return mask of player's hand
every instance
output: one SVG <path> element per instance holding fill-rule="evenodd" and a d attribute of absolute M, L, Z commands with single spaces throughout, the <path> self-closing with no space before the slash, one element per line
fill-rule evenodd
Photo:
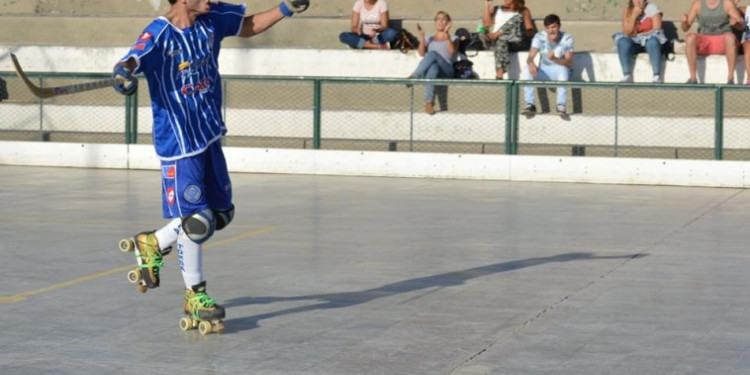
<path fill-rule="evenodd" d="M 310 2 L 309 0 L 283 0 L 280 5 L 280 9 L 283 14 L 288 17 L 293 15 L 295 13 L 299 13 L 303 12 L 309 8 Z"/>
<path fill-rule="evenodd" d="M 138 84 L 138 80 L 133 74 L 125 65 L 121 64 L 117 64 L 114 69 L 112 74 L 112 78 L 119 80 L 113 86 L 116 91 L 123 95 L 132 95 L 136 91 Z"/>

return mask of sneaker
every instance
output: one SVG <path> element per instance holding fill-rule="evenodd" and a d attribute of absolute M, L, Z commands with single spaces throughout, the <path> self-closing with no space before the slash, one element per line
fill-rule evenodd
<path fill-rule="evenodd" d="M 204 281 L 199 284 L 192 286 L 191 289 L 185 291 L 183 307 L 185 313 L 190 316 L 195 320 L 203 321 L 204 320 L 223 319 L 225 316 L 225 309 L 209 297 L 206 292 L 206 282 Z"/>
<path fill-rule="evenodd" d="M 731 78 L 727 80 L 727 85 L 733 85 L 735 84 L 734 79 Z"/>
<path fill-rule="evenodd" d="M 566 106 L 564 105 L 557 105 L 556 110 L 558 114 L 562 115 L 566 114 Z"/>
<path fill-rule="evenodd" d="M 689 79 L 684 83 L 689 84 L 697 84 L 697 80 Z"/>
<path fill-rule="evenodd" d="M 425 113 L 427 113 L 429 115 L 434 115 L 436 112 L 434 108 L 434 104 L 430 102 L 426 102 L 424 107 L 425 109 Z"/>
<path fill-rule="evenodd" d="M 653 83 L 661 83 L 661 79 L 660 75 L 656 74 L 658 75 L 653 75 L 652 82 Z"/>
<path fill-rule="evenodd" d="M 746 85 L 750 85 L 750 79 L 746 80 L 744 84 Z"/>
<path fill-rule="evenodd" d="M 379 45 L 379 49 L 384 50 L 389 50 L 390 48 L 389 44 L 387 43 L 383 43 Z"/>
<path fill-rule="evenodd" d="M 536 114 L 537 111 L 535 105 L 533 104 L 526 104 L 521 113 L 523 115 L 532 115 Z"/>
<path fill-rule="evenodd" d="M 633 76 L 629 74 L 625 75 L 624 75 L 622 79 L 618 82 L 623 83 L 633 83 Z"/>

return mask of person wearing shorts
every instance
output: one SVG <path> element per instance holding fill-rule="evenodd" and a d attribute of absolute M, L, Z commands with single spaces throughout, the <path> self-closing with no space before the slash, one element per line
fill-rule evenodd
<path fill-rule="evenodd" d="M 733 0 L 694 0 L 687 14 L 682 14 L 681 25 L 682 31 L 687 32 L 697 19 L 698 27 L 697 33 L 692 32 L 685 35 L 685 39 L 690 78 L 687 82 L 692 84 L 697 83 L 697 56 L 725 54 L 727 59 L 728 71 L 727 84 L 734 84 L 734 72 L 736 64 L 738 41 L 732 31 L 732 27 L 743 27 L 742 18 Z"/>

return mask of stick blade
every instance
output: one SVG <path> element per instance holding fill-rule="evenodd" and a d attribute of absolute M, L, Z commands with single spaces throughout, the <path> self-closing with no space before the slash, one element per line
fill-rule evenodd
<path fill-rule="evenodd" d="M 55 95 L 53 90 L 49 90 L 41 88 L 33 84 L 26 75 L 21 67 L 15 54 L 11 53 L 10 52 L 10 56 L 15 69 L 18 76 L 35 96 L 41 98 L 49 98 Z"/>

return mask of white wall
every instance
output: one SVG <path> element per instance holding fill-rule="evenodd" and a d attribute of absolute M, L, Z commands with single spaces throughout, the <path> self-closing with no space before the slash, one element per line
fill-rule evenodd
<path fill-rule="evenodd" d="M 319 76 L 328 77 L 377 77 L 406 78 L 419 63 L 419 56 L 413 51 L 406 55 L 396 51 L 333 49 L 322 50 L 314 49 L 246 49 L 229 48 L 221 50 L 220 61 L 222 74 L 237 75 Z M 24 70 L 50 72 L 110 72 L 112 67 L 128 50 L 123 48 L 88 48 L 78 47 L 0 46 L 0 71 L 14 71 L 6 52 L 16 53 Z M 594 53 L 580 52 L 576 54 L 573 79 L 582 81 L 615 82 L 621 78 L 621 70 L 616 53 Z M 710 83 L 726 83 L 727 71 L 726 59 L 722 56 L 709 56 L 698 60 L 699 81 Z M 674 61 L 666 61 L 663 80 L 670 83 L 684 83 L 689 77 L 687 70 L 687 61 L 684 55 L 678 54 Z M 485 50 L 471 59 L 481 79 L 494 79 L 494 58 L 491 52 Z M 637 60 L 634 73 L 637 82 L 651 82 L 651 70 L 646 54 L 640 54 Z M 510 76 L 516 79 L 519 75 L 519 61 L 525 61 L 526 53 L 518 53 L 512 60 Z M 744 67 L 740 57 L 736 70 L 737 82 L 744 82 Z"/>
<path fill-rule="evenodd" d="M 236 148 L 227 147 L 225 151 L 230 172 L 311 174 L 320 175 L 372 176 L 530 181 L 668 185 L 745 188 L 750 186 L 750 162 L 715 161 L 560 157 L 501 155 L 445 154 L 384 152 Z M 159 164 L 150 145 L 115 145 L 0 141 L 0 165 L 59 166 L 92 168 L 157 169 Z"/>

